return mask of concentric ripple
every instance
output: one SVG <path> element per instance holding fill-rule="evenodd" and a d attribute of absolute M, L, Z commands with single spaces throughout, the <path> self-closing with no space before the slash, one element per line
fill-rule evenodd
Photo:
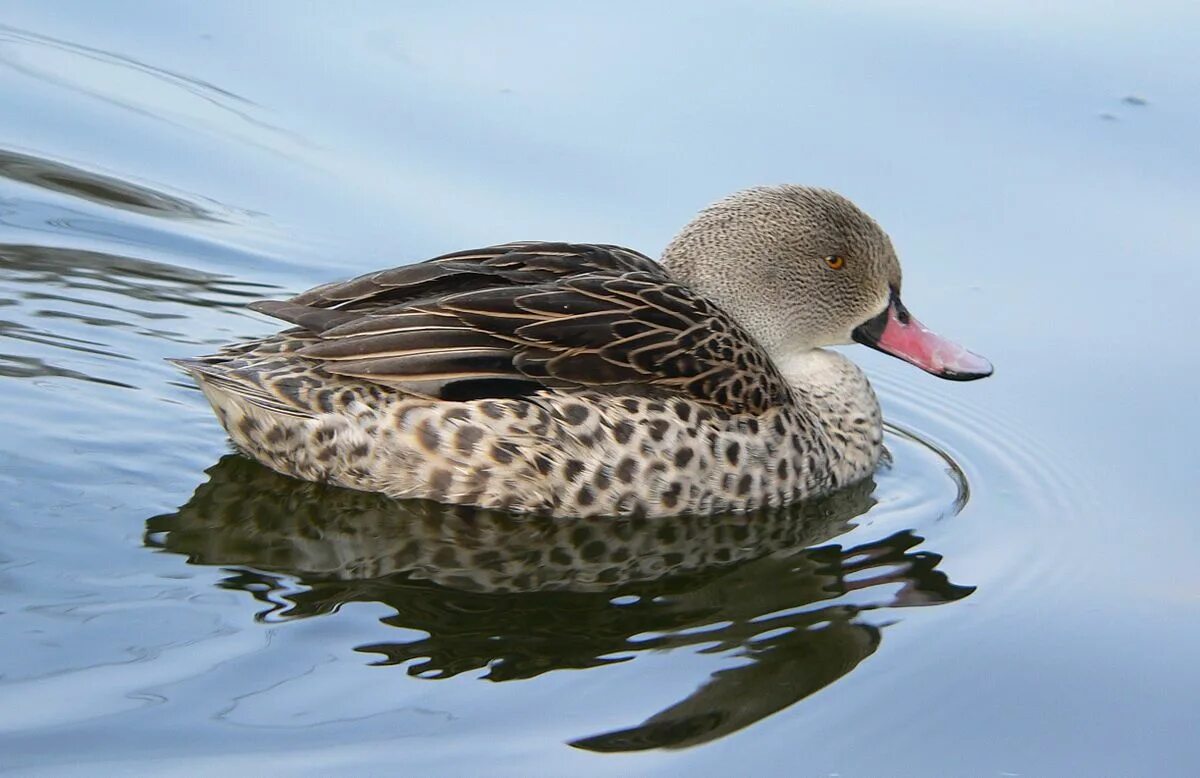
<path fill-rule="evenodd" d="M 974 521 L 986 521 L 987 527 L 951 529 L 937 535 L 937 541 L 948 549 L 948 553 L 967 554 L 974 585 L 996 588 L 988 595 L 993 603 L 1026 597 L 1030 591 L 1045 592 L 1070 583 L 1080 571 L 1057 556 L 1029 553 L 1043 543 L 1056 544 L 1072 524 L 1098 511 L 1091 501 L 1099 491 L 1025 430 L 1007 422 L 1002 412 L 976 406 L 959 386 L 945 387 L 904 371 L 871 376 L 895 440 L 904 435 L 940 457 L 964 488 L 962 506 Z M 903 492 L 913 486 L 886 482 L 887 472 L 880 474 L 883 491 Z M 936 501 L 921 508 L 928 518 L 936 514 Z"/>
<path fill-rule="evenodd" d="M 1064 468 L 1061 461 L 1025 431 L 1006 422 L 1001 414 L 985 410 L 973 404 L 959 392 L 949 392 L 924 380 L 924 376 L 895 376 L 885 373 L 871 378 L 880 396 L 889 430 L 917 441 L 943 458 L 947 465 L 957 471 L 957 477 L 968 490 L 962 499 L 964 507 L 972 489 L 986 490 L 1020 500 L 1041 515 L 1069 513 L 1064 495 L 1081 493 L 1083 484 L 1079 475 Z"/>

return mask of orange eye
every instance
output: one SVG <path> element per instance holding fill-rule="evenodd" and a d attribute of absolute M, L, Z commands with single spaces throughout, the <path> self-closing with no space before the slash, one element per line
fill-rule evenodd
<path fill-rule="evenodd" d="M 845 264 L 845 259 L 841 256 L 829 256 L 825 258 L 825 262 L 833 269 L 838 270 L 842 269 Z"/>

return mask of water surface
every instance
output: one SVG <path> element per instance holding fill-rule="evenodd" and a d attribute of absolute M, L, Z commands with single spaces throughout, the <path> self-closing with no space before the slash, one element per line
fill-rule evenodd
<path fill-rule="evenodd" d="M 1195 774 L 1200 754 L 1194 735 L 1200 624 L 1192 308 L 1200 292 L 1199 13 L 1194 4 L 1159 0 L 1103 10 L 1091 4 L 920 2 L 902 4 L 726 3 L 601 6 L 365 3 L 348 10 L 267 3 L 160 7 L 143 3 L 8 5 L 0 25 L 0 737 L 0 770 L 45 774 L 253 772 L 471 774 Z M 891 460 L 870 482 L 810 506 L 763 516 L 615 523 L 531 521 L 380 498 L 291 481 L 233 455 L 199 393 L 164 361 L 273 328 L 244 303 L 458 248 L 526 238 L 615 241 L 655 254 L 698 207 L 738 187 L 781 180 L 832 186 L 857 200 L 890 231 L 905 263 L 905 298 L 916 315 L 995 361 L 998 374 L 974 385 L 948 384 L 860 348 L 848 352 L 868 369 L 884 403 Z"/>

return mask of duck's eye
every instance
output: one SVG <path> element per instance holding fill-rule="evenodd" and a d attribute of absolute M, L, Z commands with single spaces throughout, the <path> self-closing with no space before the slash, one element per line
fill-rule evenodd
<path fill-rule="evenodd" d="M 843 268 L 845 264 L 845 258 L 841 256 L 836 255 L 825 257 L 824 260 L 832 269 L 839 270 Z"/>

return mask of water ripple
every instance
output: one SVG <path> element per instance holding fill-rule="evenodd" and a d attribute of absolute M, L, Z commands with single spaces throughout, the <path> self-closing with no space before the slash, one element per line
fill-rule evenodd
<path fill-rule="evenodd" d="M 1041 442 L 1027 431 L 1007 422 L 1000 413 L 980 408 L 959 394 L 944 394 L 928 391 L 922 384 L 923 376 L 899 378 L 886 374 L 871 377 L 879 392 L 891 425 L 895 430 L 920 430 L 919 435 L 963 471 L 964 479 L 978 487 L 985 484 L 1018 498 L 1039 515 L 1057 515 L 1068 519 L 1078 514 L 1078 499 L 1090 493 L 1081 474 L 1071 470 Z"/>
<path fill-rule="evenodd" d="M 215 213 L 188 200 L 118 178 L 101 174 L 41 157 L 0 148 L 0 177 L 52 191 L 78 197 L 98 204 L 139 213 L 174 218 L 219 220 Z"/>
<path fill-rule="evenodd" d="M 115 253 L 19 244 L 0 244 L 0 301 L 4 315 L 0 320 L 0 343 L 8 344 L 0 354 L 0 376 L 11 378 L 51 377 L 81 380 L 129 389 L 135 385 L 129 371 L 143 368 L 146 362 L 158 363 L 156 342 L 197 344 L 195 313 L 245 316 L 244 301 L 272 293 L 274 286 L 243 282 L 221 275 Z M 194 315 L 182 313 L 191 307 Z"/>
<path fill-rule="evenodd" d="M 142 61 L 134 57 L 6 25 L 0 24 L 0 65 L 44 83 L 71 90 L 119 107 L 143 117 L 170 124 L 185 132 L 206 129 L 222 135 L 231 135 L 268 153 L 289 156 L 298 151 L 315 148 L 300 136 L 268 120 L 258 106 L 244 96 L 200 78 Z M 243 128 L 239 133 L 232 129 L 230 118 Z"/>

